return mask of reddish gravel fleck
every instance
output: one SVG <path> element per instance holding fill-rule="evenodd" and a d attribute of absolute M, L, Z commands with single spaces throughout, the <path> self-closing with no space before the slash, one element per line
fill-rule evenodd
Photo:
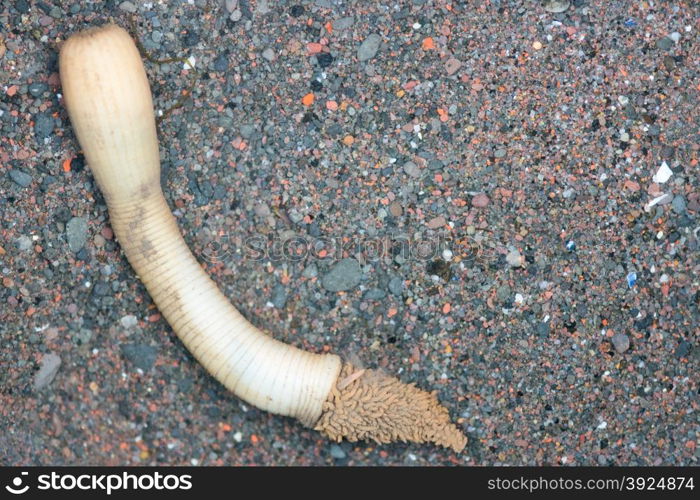
<path fill-rule="evenodd" d="M 474 196 L 471 201 L 472 205 L 473 206 L 479 208 L 483 208 L 487 206 L 489 204 L 490 200 L 488 196 L 482 193 Z"/>

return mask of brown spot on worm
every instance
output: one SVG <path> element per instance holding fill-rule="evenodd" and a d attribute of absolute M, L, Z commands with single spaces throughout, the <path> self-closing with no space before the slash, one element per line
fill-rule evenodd
<path fill-rule="evenodd" d="M 151 182 L 144 182 L 142 183 L 141 183 L 137 190 L 141 198 L 144 199 L 148 198 L 153 192 L 153 183 Z"/>
<path fill-rule="evenodd" d="M 145 259 L 149 259 L 151 255 L 156 251 L 151 241 L 146 237 L 141 239 L 140 247 L 141 253 Z"/>

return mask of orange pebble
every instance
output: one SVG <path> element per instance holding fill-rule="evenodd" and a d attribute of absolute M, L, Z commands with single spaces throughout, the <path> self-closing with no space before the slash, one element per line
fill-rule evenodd
<path fill-rule="evenodd" d="M 310 106 L 313 104 L 315 97 L 313 93 L 307 93 L 302 99 L 302 103 L 306 106 Z"/>

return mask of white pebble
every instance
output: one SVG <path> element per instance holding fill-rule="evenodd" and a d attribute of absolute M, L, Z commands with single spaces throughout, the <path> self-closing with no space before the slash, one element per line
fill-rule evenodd
<path fill-rule="evenodd" d="M 189 56 L 183 64 L 183 69 L 187 70 L 189 69 L 193 69 L 195 68 L 196 58 L 193 56 Z"/>
<path fill-rule="evenodd" d="M 668 166 L 665 160 L 661 165 L 656 173 L 652 178 L 653 182 L 662 184 L 667 182 L 673 174 L 672 170 Z"/>

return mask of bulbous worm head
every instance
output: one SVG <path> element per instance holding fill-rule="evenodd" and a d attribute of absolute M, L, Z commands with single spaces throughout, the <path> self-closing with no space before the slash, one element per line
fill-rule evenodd
<path fill-rule="evenodd" d="M 439 405 L 436 396 L 372 370 L 358 370 L 335 355 L 310 353 L 273 339 L 249 323 L 230 303 L 194 258 L 182 237 L 161 190 L 159 153 L 150 88 L 140 55 L 130 35 L 120 27 L 111 24 L 74 33 L 62 46 L 59 61 L 64 100 L 76 135 L 92 172 L 107 202 L 112 227 L 128 260 L 176 334 L 206 370 L 240 398 L 257 407 L 274 413 L 293 417 L 338 441 L 367 439 L 382 443 L 397 441 L 431 442 L 461 451 L 467 438 L 450 422 L 447 410 Z"/>

